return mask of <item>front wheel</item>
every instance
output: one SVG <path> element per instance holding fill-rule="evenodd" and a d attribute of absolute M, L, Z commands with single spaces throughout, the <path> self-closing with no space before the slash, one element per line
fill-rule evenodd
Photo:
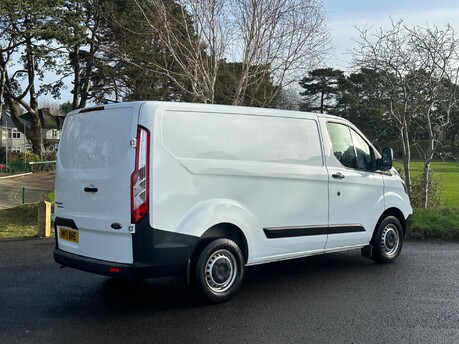
<path fill-rule="evenodd" d="M 402 249 L 403 243 L 403 230 L 400 222 L 395 216 L 388 216 L 380 223 L 371 242 L 373 247 L 372 259 L 378 262 L 385 263 L 391 263 L 398 257 Z"/>
<path fill-rule="evenodd" d="M 215 303 L 228 301 L 235 294 L 241 285 L 244 274 L 244 261 L 242 253 L 237 244 L 228 239 L 217 239 L 210 242 L 201 252 L 196 262 L 195 269 L 195 281 L 198 292 L 209 300 Z"/>

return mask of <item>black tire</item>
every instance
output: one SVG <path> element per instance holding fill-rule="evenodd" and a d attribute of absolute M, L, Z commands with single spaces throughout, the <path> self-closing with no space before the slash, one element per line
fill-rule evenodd
<path fill-rule="evenodd" d="M 224 302 L 232 298 L 241 286 L 244 274 L 244 259 L 241 251 L 236 243 L 228 239 L 215 239 L 206 245 L 200 253 L 195 264 L 195 285 L 198 292 L 208 300 L 214 303 Z"/>
<path fill-rule="evenodd" d="M 375 233 L 371 243 L 373 248 L 372 253 L 372 259 L 381 263 L 392 263 L 400 255 L 403 245 L 403 241 L 404 235 L 401 223 L 395 216 L 388 216 L 380 223 Z"/>

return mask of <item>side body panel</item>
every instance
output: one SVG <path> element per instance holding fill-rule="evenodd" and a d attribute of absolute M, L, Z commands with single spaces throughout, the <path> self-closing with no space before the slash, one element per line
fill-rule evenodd
<path fill-rule="evenodd" d="M 292 235 L 292 229 L 304 229 L 304 227 L 326 227 L 328 223 L 328 179 L 321 155 L 313 163 L 298 164 L 291 160 L 286 163 L 271 161 L 245 161 L 234 158 L 239 148 L 243 151 L 253 149 L 257 143 L 250 147 L 250 138 L 239 143 L 242 147 L 236 147 L 232 157 L 228 152 L 212 151 L 214 145 L 210 145 L 196 156 L 188 156 L 180 151 L 181 147 L 188 147 L 190 143 L 177 141 L 190 139 L 205 132 L 216 141 L 220 135 L 228 135 L 226 131 L 234 122 L 228 121 L 228 126 L 217 127 L 227 120 L 229 116 L 240 116 L 241 120 L 252 115 L 216 113 L 210 116 L 223 116 L 215 123 L 217 132 L 198 126 L 209 126 L 212 120 L 205 107 L 182 112 L 175 109 L 149 109 L 150 104 L 146 104 L 142 109 L 139 124 L 149 127 L 155 126 L 155 138 L 151 158 L 152 163 L 151 204 L 150 221 L 155 228 L 199 237 L 209 228 L 216 224 L 228 222 L 237 225 L 243 232 L 248 242 L 249 248 L 248 265 L 274 260 L 291 258 L 313 252 L 318 253 L 323 252 L 327 235 Z M 264 229 L 274 229 L 281 232 L 285 229 L 285 236 L 273 239 L 266 236 Z M 178 135 L 177 126 L 187 119 L 183 116 L 188 116 L 193 119 L 186 124 L 183 135 Z M 316 131 L 315 145 L 322 146 L 315 119 L 310 119 Z M 263 116 L 262 121 L 277 121 L 274 126 L 284 119 Z M 156 110 L 155 119 L 146 114 Z M 301 127 L 303 119 L 294 119 Z M 248 132 L 256 128 L 242 128 Z M 309 149 L 305 141 L 305 150 Z M 277 143 L 282 146 L 282 140 Z"/>

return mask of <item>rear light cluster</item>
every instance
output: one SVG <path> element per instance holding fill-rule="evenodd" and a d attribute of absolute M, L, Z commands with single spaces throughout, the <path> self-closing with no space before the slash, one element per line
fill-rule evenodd
<path fill-rule="evenodd" d="M 131 176 L 131 223 L 136 224 L 142 220 L 149 211 L 149 152 L 150 134 L 148 130 L 140 126 L 139 126 L 137 134 L 136 156 L 135 161 L 135 170 Z"/>

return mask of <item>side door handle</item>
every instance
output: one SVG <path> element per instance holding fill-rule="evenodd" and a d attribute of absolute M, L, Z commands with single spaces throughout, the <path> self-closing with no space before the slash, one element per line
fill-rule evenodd
<path fill-rule="evenodd" d="M 86 187 L 85 186 L 84 191 L 87 192 L 93 193 L 98 192 L 98 188 L 94 187 Z"/>
<path fill-rule="evenodd" d="M 332 177 L 336 179 L 344 179 L 345 177 L 341 172 L 337 172 L 337 173 L 332 174 Z"/>

